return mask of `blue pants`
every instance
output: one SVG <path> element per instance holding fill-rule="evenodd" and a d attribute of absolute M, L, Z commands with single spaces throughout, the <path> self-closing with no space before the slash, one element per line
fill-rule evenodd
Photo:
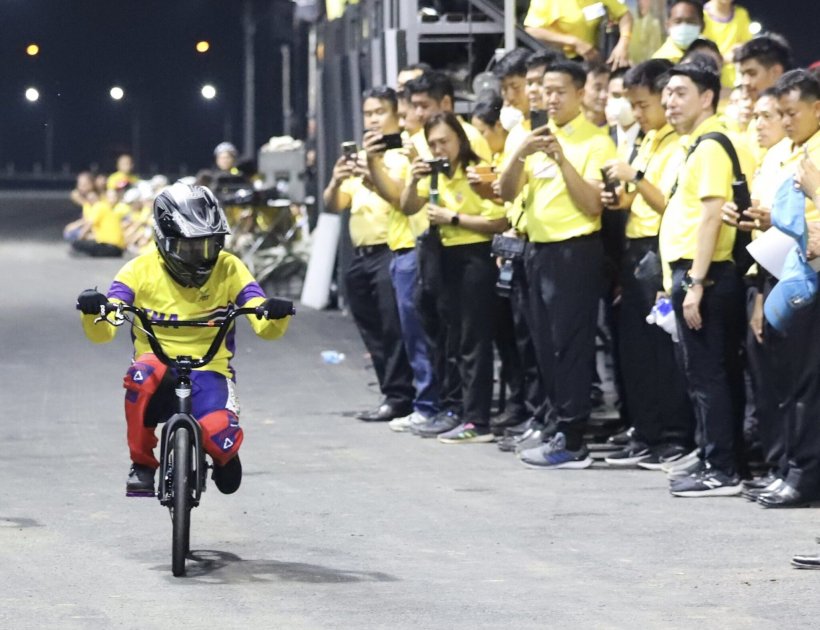
<path fill-rule="evenodd" d="M 414 402 L 415 410 L 428 417 L 439 412 L 439 398 L 438 387 L 432 365 L 429 343 L 421 324 L 414 299 L 418 279 L 416 250 L 394 253 L 390 266 L 390 272 L 396 298 L 405 349 L 413 372 L 416 395 Z"/>

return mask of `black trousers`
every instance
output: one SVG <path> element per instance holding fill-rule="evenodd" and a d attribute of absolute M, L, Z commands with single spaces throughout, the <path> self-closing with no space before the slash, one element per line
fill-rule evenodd
<path fill-rule="evenodd" d="M 415 394 L 412 371 L 404 347 L 399 316 L 389 270 L 392 255 L 386 244 L 367 248 L 355 248 L 353 258 L 345 276 L 347 295 L 352 315 L 372 360 L 381 391 L 388 403 L 408 410 L 408 415 L 412 410 L 412 404 Z"/>
<path fill-rule="evenodd" d="M 670 335 L 656 325 L 647 323 L 646 318 L 655 302 L 657 292 L 662 290 L 662 278 L 640 280 L 634 276 L 637 266 L 648 252 L 658 253 L 658 237 L 635 239 L 627 239 L 621 270 L 621 297 L 619 323 L 620 364 L 626 411 L 635 430 L 635 439 L 648 445 L 673 444 L 689 447 L 694 444 L 695 417 L 687 392 L 685 375 L 676 362 L 674 344 Z"/>
<path fill-rule="evenodd" d="M 526 267 L 529 284 L 533 340 L 548 406 L 547 419 L 555 422 L 558 431 L 564 433 L 569 450 L 577 450 L 581 445 L 591 409 L 590 392 L 594 372 L 595 340 L 599 300 L 602 290 L 603 252 L 600 236 L 596 234 L 554 243 L 529 243 L 526 254 Z"/>
<path fill-rule="evenodd" d="M 426 236 L 418 238 L 417 245 L 419 281 L 416 301 L 422 326 L 427 337 L 431 342 L 433 368 L 439 387 L 440 409 L 462 414 L 462 383 L 459 368 L 459 355 L 460 321 L 449 317 L 450 309 L 448 302 L 450 297 L 444 287 L 443 272 L 443 247 L 437 237 Z"/>
<path fill-rule="evenodd" d="M 458 329 L 458 365 L 462 384 L 463 420 L 486 428 L 489 423 L 493 384 L 493 341 L 495 326 L 497 302 L 494 288 L 496 269 L 492 259 L 489 242 L 444 247 L 442 254 L 443 287 L 447 295 L 448 321 L 460 322 Z"/>
<path fill-rule="evenodd" d="M 529 286 L 526 276 L 524 260 L 518 259 L 513 262 L 513 275 L 509 297 L 499 299 L 499 313 L 497 321 L 496 343 L 502 363 L 502 373 L 508 389 L 507 410 L 510 414 L 523 420 L 540 412 L 543 416 L 543 388 L 532 339 L 529 306 Z"/>
<path fill-rule="evenodd" d="M 717 469 L 729 475 L 735 474 L 741 464 L 743 415 L 744 411 L 744 388 L 741 358 L 741 340 L 743 336 L 743 295 L 739 277 L 732 262 L 714 262 L 710 265 L 708 277 L 714 284 L 704 290 L 699 309 L 703 324 L 701 330 L 695 331 L 687 326 L 683 317 L 683 303 L 686 293 L 682 285 L 687 271 L 691 268 L 691 261 L 672 262 L 672 300 L 677 320 L 680 339 L 680 352 L 690 397 L 692 401 L 705 460 Z"/>
<path fill-rule="evenodd" d="M 764 325 L 763 344 L 758 342 L 749 326 L 746 331 L 746 353 L 747 367 L 751 380 L 754 403 L 754 414 L 763 460 L 768 470 L 777 470 L 784 456 L 786 428 L 783 415 L 779 408 L 776 363 L 772 347 L 777 345 L 777 340 L 772 337 L 777 334 L 770 328 Z M 749 286 L 746 291 L 747 307 L 747 318 L 751 317 L 755 301 L 760 292 L 757 286 Z M 767 277 L 764 286 L 764 296 L 768 294 L 774 283 Z"/>
<path fill-rule="evenodd" d="M 809 306 L 797 312 L 787 334 L 783 336 L 767 326 L 765 334 L 770 342 L 776 385 L 780 402 L 778 411 L 783 425 L 784 454 L 781 460 L 780 473 L 789 485 L 808 495 L 820 497 L 820 299 Z"/>

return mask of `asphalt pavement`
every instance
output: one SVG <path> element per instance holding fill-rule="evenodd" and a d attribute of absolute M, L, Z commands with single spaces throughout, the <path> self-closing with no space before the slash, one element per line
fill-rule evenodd
<path fill-rule="evenodd" d="M 527 469 L 492 445 L 443 445 L 354 420 L 353 414 L 380 402 L 352 321 L 342 313 L 299 310 L 286 337 L 273 343 L 257 339 L 243 321 L 240 325 L 236 363 L 245 439 L 241 452 L 246 475 L 237 495 L 221 496 L 212 483 L 192 517 L 192 557 L 186 579 L 170 576 L 171 520 L 156 500 L 125 498 L 124 484 L 128 466 L 121 382 L 130 354 L 126 329 L 109 345 L 93 345 L 84 338 L 73 304 L 80 289 L 107 286 L 121 262 L 70 258 L 64 245 L 16 234 L 0 239 L 0 407 L 3 411 L 0 454 L 0 628 L 141 629 L 188 627 L 307 629 L 706 628 L 817 628 L 820 615 L 820 572 L 797 571 L 788 565 L 792 554 L 819 551 L 820 512 L 810 509 L 767 511 L 738 498 L 673 499 L 660 472 L 603 470 L 545 472 Z M 319 352 L 329 349 L 346 353 L 340 365 L 324 364 Z"/>

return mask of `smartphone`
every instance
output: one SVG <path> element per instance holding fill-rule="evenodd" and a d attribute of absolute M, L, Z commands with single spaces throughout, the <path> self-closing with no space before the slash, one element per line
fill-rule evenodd
<path fill-rule="evenodd" d="M 616 192 L 617 182 L 614 180 L 608 177 L 607 170 L 601 167 L 600 171 L 604 185 L 604 191 L 614 195 Z"/>
<path fill-rule="evenodd" d="M 395 133 L 391 134 L 385 134 L 382 136 L 382 140 L 385 145 L 386 150 L 393 149 L 401 149 L 403 146 L 403 142 L 402 137 L 400 133 Z"/>
<path fill-rule="evenodd" d="M 346 160 L 355 160 L 357 156 L 358 151 L 358 147 L 356 142 L 350 141 L 345 141 L 347 142 L 342 142 L 341 147 L 342 153 Z"/>
<path fill-rule="evenodd" d="M 547 111 L 543 110 L 539 110 L 535 109 L 530 111 L 531 130 L 535 131 L 534 130 L 547 124 L 548 122 L 548 115 Z"/>

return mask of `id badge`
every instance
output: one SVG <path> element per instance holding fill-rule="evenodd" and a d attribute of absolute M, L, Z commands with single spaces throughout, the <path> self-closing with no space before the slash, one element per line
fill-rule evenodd
<path fill-rule="evenodd" d="M 603 2 L 597 2 L 583 8 L 582 11 L 587 22 L 591 22 L 603 17 L 607 14 L 606 8 Z"/>

